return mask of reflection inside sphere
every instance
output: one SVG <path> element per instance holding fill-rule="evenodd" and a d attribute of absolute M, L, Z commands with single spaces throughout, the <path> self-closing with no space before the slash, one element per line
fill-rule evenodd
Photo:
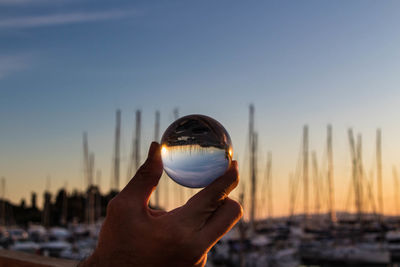
<path fill-rule="evenodd" d="M 197 188 L 205 187 L 221 175 L 225 173 L 229 166 L 233 155 L 231 140 L 228 133 L 220 123 L 209 117 L 202 115 L 188 115 L 177 120 L 168 127 L 163 136 L 161 142 L 161 154 L 165 172 L 176 182 L 186 187 Z"/>

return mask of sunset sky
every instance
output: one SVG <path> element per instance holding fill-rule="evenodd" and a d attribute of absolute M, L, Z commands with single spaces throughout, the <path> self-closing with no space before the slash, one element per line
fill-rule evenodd
<path fill-rule="evenodd" d="M 248 181 L 246 151 L 249 103 L 255 103 L 256 129 L 259 135 L 259 178 L 263 178 L 267 151 L 272 151 L 274 215 L 288 214 L 288 175 L 295 170 L 301 147 L 302 126 L 308 123 L 310 134 L 310 150 L 316 150 L 319 161 L 323 163 L 327 123 L 333 126 L 336 207 L 340 210 L 344 209 L 351 176 L 351 165 L 347 133 L 349 126 L 363 135 L 364 163 L 367 173 L 375 170 L 375 134 L 378 127 L 382 129 L 385 213 L 394 213 L 392 165 L 400 166 L 400 28 L 400 1 L 339 0 L 335 1 L 308 0 L 304 1 L 182 1 L 0 0 L 0 175 L 7 180 L 6 197 L 17 204 L 24 197 L 28 202 L 32 191 L 43 194 L 47 176 L 51 177 L 50 189 L 54 192 L 67 183 L 68 190 L 83 188 L 82 132 L 88 132 L 90 150 L 94 152 L 96 169 L 101 170 L 101 188 L 104 193 L 110 189 L 116 108 L 122 109 L 122 138 L 121 187 L 125 184 L 136 108 L 143 110 L 142 157 L 143 161 L 153 136 L 155 110 L 161 111 L 161 132 L 173 121 L 173 109 L 178 107 L 180 115 L 199 113 L 213 117 L 223 124 L 231 135 L 235 157 L 240 161 L 242 185 Z"/>

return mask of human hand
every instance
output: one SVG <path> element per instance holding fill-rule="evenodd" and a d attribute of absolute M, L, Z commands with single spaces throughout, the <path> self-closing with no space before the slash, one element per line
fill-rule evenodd
<path fill-rule="evenodd" d="M 79 266 L 204 266 L 207 259 L 207 253 L 220 238 L 235 225 L 242 215 L 243 211 L 239 203 L 229 198 L 228 194 L 237 186 L 239 179 L 238 175 L 237 162 L 233 161 L 226 173 L 188 200 L 186 204 L 169 212 L 151 209 L 148 205 L 149 199 L 156 187 L 161 176 L 163 169 L 160 152 L 160 145 L 154 142 L 151 145 L 147 159 L 124 189 L 108 203 L 107 214 L 100 233 L 98 245 L 93 254 Z"/>

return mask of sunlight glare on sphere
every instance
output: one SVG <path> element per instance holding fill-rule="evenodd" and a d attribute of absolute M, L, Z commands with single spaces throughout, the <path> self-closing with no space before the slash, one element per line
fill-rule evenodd
<path fill-rule="evenodd" d="M 222 125 L 217 121 L 207 116 L 201 115 L 188 115 L 177 120 L 170 125 L 164 133 L 161 140 L 161 154 L 165 172 L 177 183 L 184 186 L 194 188 L 200 188 L 208 185 L 217 178 L 225 173 L 231 162 L 233 154 L 231 139 L 228 133 Z"/>

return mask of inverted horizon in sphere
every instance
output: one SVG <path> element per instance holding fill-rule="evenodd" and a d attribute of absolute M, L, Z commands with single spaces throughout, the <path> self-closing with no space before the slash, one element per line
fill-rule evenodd
<path fill-rule="evenodd" d="M 193 188 L 198 188 L 207 186 L 218 177 L 224 174 L 229 166 L 229 158 L 227 158 L 225 150 L 211 147 L 210 148 L 196 149 L 192 149 L 187 146 L 180 147 L 176 149 L 167 148 L 163 145 L 163 158 L 164 168 L 167 174 L 176 182 L 181 185 Z"/>

